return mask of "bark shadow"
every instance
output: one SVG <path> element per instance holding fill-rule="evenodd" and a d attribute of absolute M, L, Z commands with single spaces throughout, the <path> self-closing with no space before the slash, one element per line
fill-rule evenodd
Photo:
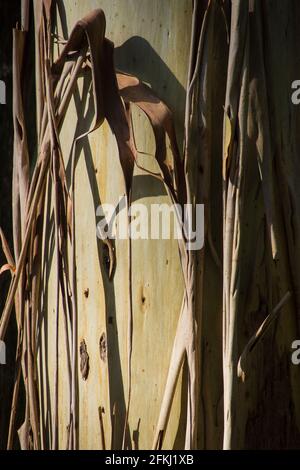
<path fill-rule="evenodd" d="M 97 246 L 98 260 L 101 272 L 104 289 L 106 312 L 107 353 L 110 403 L 110 410 L 111 422 L 114 423 L 114 406 L 117 406 L 118 420 L 118 425 L 114 431 L 114 448 L 118 449 L 122 448 L 123 429 L 126 411 L 126 405 L 122 373 L 118 336 L 118 331 L 116 317 L 115 292 L 115 288 L 113 280 L 109 280 L 108 274 L 107 257 L 107 246 L 97 237 Z M 90 76 L 87 73 L 84 78 L 82 98 L 77 87 L 74 93 L 74 100 L 78 119 L 75 133 L 75 137 L 88 131 L 91 127 L 94 117 L 94 102 L 92 92 L 89 93 L 91 82 Z M 96 235 L 96 228 L 98 221 L 96 217 L 96 208 L 102 204 L 94 167 L 93 158 L 88 136 L 79 140 L 76 145 L 75 154 L 75 169 L 81 154 L 84 158 L 94 205 L 95 221 L 95 237 Z M 69 158 L 68 164 L 66 170 L 68 179 L 70 179 L 71 165 L 71 158 Z M 129 438 L 130 434 L 129 428 L 127 426 L 127 441 L 130 442 Z M 87 111 L 83 113 L 87 106 Z M 99 341 L 98 336 L 95 340 Z"/>

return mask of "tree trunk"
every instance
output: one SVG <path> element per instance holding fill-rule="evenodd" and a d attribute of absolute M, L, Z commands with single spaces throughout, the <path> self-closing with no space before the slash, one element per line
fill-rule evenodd
<path fill-rule="evenodd" d="M 291 103 L 292 83 L 297 77 L 300 56 L 297 49 L 299 1 L 217 0 L 80 0 L 34 0 L 36 131 L 28 118 L 28 96 L 19 84 L 25 81 L 26 48 L 33 46 L 33 13 L 23 1 L 22 29 L 15 32 L 14 75 L 14 156 L 13 241 L 12 280 L 0 324 L 0 339 L 6 338 L 13 348 L 15 323 L 18 330 L 16 364 L 10 369 L 16 377 L 2 387 L 6 405 L 12 403 L 10 418 L 1 419 L 0 446 L 16 447 L 17 430 L 21 448 L 58 449 L 208 449 L 287 448 L 300 446 L 300 371 L 291 359 L 291 348 L 299 333 L 300 277 L 300 212 L 298 138 L 299 107 Z M 195 222 L 196 204 L 204 204 L 204 247 L 193 252 L 173 236 L 166 239 L 98 239 L 99 208 L 108 203 L 116 208 L 116 226 L 138 226 L 138 211 L 151 211 L 156 203 L 183 208 L 187 202 L 193 206 L 187 223 Z M 149 217 L 149 226 L 139 227 L 140 232 L 154 228 Z M 24 384 L 25 410 L 21 399 Z"/>

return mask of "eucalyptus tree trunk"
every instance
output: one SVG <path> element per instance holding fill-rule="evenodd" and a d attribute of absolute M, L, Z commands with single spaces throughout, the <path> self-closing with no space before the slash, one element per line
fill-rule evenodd
<path fill-rule="evenodd" d="M 228 449 L 297 447 L 300 443 L 299 369 L 291 362 L 291 346 L 299 331 L 300 276 L 299 227 L 300 218 L 298 132 L 299 108 L 291 102 L 291 86 L 299 73 L 298 28 L 300 2 L 275 0 L 127 0 L 35 0 L 22 2 L 21 29 L 15 29 L 13 56 L 14 76 L 13 243 L 2 234 L 2 245 L 7 261 L 2 272 L 11 271 L 11 282 L 0 323 L 0 339 L 4 339 L 14 324 L 18 328 L 13 385 L 0 383 L 11 415 L 0 428 L 9 449 L 16 446 L 16 435 L 22 448 L 47 449 Z M 204 248 L 189 251 L 181 218 L 176 214 L 184 239 L 98 239 L 99 207 L 107 203 L 116 208 L 116 225 L 132 225 L 141 204 L 150 211 L 154 204 L 176 205 L 182 209 L 190 202 L 193 209 L 187 220 L 191 227 L 195 223 L 196 204 L 204 204 Z M 28 123 L 28 98 L 24 70 L 27 49 L 32 43 L 35 35 L 35 59 L 36 137 Z"/>

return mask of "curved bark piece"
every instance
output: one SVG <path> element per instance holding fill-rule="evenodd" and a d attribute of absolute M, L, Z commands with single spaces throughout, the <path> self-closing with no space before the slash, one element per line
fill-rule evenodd
<path fill-rule="evenodd" d="M 186 200 L 186 190 L 184 185 L 183 170 L 182 162 L 179 151 L 171 112 L 167 106 L 156 95 L 147 85 L 141 82 L 135 77 L 125 74 L 117 73 L 117 78 L 120 94 L 125 102 L 134 104 L 144 111 L 151 123 L 154 133 L 156 145 L 156 150 L 155 157 L 161 169 L 165 182 L 172 193 L 173 198 L 175 202 L 177 201 L 183 205 Z M 167 134 L 170 140 L 173 161 L 169 162 L 167 160 L 166 144 L 165 135 Z"/>
<path fill-rule="evenodd" d="M 71 33 L 69 38 L 60 56 L 52 66 L 52 74 L 60 76 L 65 62 L 69 54 L 75 51 L 79 51 L 86 46 L 88 46 L 90 53 L 92 76 L 94 97 L 95 109 L 95 118 L 94 123 L 91 127 L 91 132 L 97 128 L 103 122 L 104 116 L 103 76 L 106 65 L 103 55 L 103 46 L 105 34 L 106 22 L 104 12 L 100 9 L 96 9 L 85 16 L 82 20 L 78 21 Z"/>
<path fill-rule="evenodd" d="M 237 373 L 238 377 L 240 377 L 243 382 L 246 380 L 246 364 L 248 355 L 251 353 L 257 344 L 262 338 L 266 333 L 271 325 L 274 321 L 282 308 L 291 296 L 291 292 L 287 292 L 281 300 L 276 306 L 273 310 L 266 318 L 255 333 L 250 339 L 243 351 L 239 359 L 237 369 Z"/>

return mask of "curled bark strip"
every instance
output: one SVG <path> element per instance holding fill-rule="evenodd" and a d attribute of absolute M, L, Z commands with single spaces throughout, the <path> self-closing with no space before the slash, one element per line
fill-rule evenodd
<path fill-rule="evenodd" d="M 107 69 L 104 79 L 104 104 L 105 116 L 113 133 L 115 136 L 118 147 L 120 163 L 123 171 L 124 179 L 126 190 L 127 203 L 129 202 L 131 190 L 134 167 L 134 148 L 129 129 L 128 117 L 123 103 L 120 97 L 116 76 L 114 68 L 113 55 L 114 48 L 113 43 L 108 40 L 104 40 L 104 47 L 105 61 Z"/>
<path fill-rule="evenodd" d="M 257 344 L 263 337 L 279 314 L 281 309 L 290 298 L 292 294 L 288 291 L 283 297 L 273 310 L 265 319 L 255 333 L 250 339 L 243 351 L 239 359 L 237 369 L 237 373 L 238 377 L 240 377 L 243 382 L 246 380 L 246 365 L 247 359 L 250 353 L 252 353 L 254 349 Z"/>
<path fill-rule="evenodd" d="M 174 200 L 184 204 L 186 197 L 183 174 L 183 167 L 178 147 L 171 111 L 156 95 L 147 85 L 141 82 L 133 76 L 117 73 L 118 86 L 122 97 L 125 102 L 137 105 L 148 117 L 152 126 L 154 133 L 156 145 L 156 150 L 155 157 L 159 165 L 167 185 L 173 193 Z M 170 140 L 173 161 L 169 162 L 167 160 L 166 144 L 165 139 L 166 133 Z"/>
<path fill-rule="evenodd" d="M 15 272 L 15 268 L 14 266 L 7 263 L 3 265 L 2 265 L 0 269 L 0 275 L 5 272 L 9 270 L 12 274 L 13 273 Z"/>
<path fill-rule="evenodd" d="M 3 231 L 1 227 L 0 228 L 0 236 L 2 249 L 5 256 L 8 264 L 15 267 L 15 262 L 13 257 L 8 243 Z"/>
<path fill-rule="evenodd" d="M 96 129 L 102 123 L 104 118 L 103 93 L 103 76 L 105 63 L 103 60 L 103 43 L 104 39 L 106 22 L 104 13 L 100 8 L 91 12 L 81 20 L 77 22 L 60 56 L 54 64 L 52 69 L 52 73 L 59 76 L 61 75 L 65 62 L 69 54 L 74 51 L 78 51 L 86 45 L 88 46 L 90 52 L 95 108 L 95 120 L 92 126 L 92 130 Z"/>

